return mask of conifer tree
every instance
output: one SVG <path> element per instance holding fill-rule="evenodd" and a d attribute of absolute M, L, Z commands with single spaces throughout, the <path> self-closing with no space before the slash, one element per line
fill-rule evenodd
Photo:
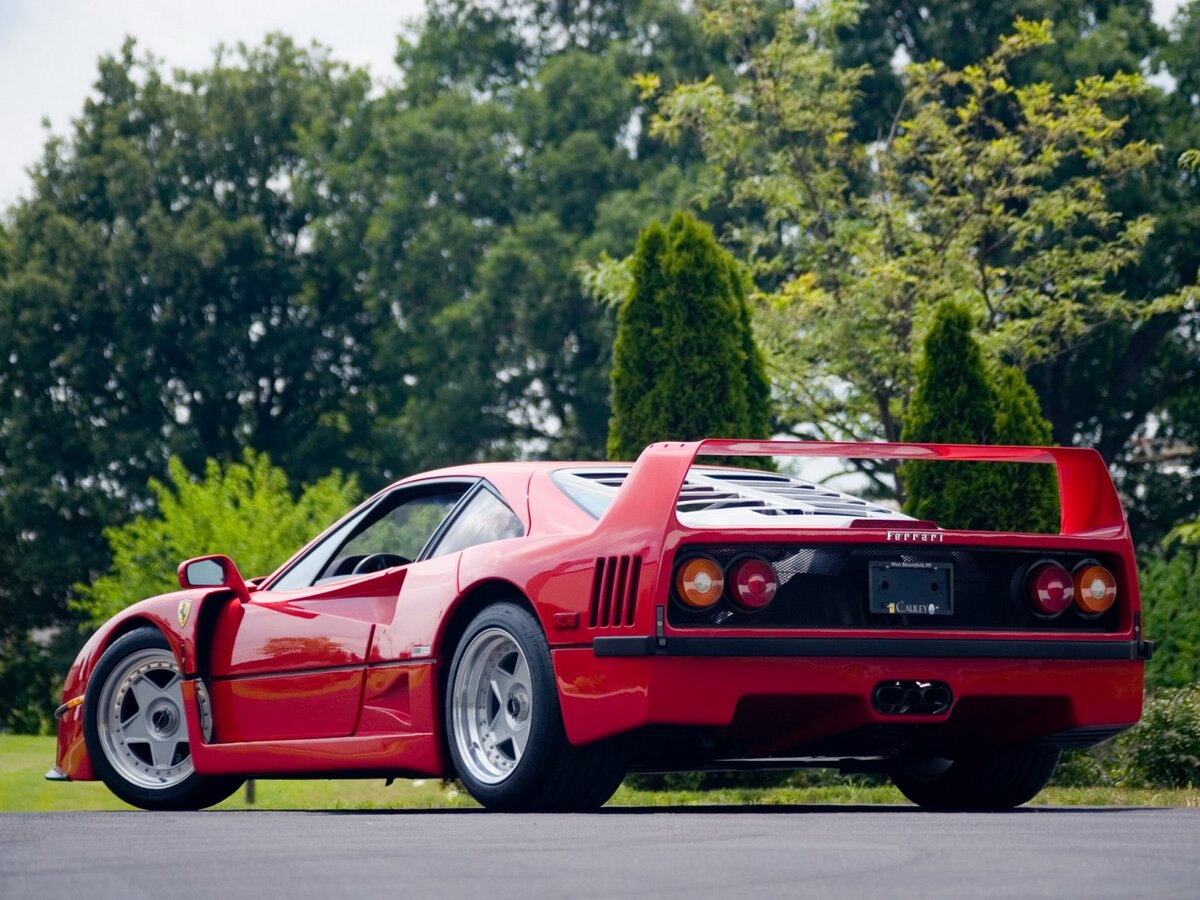
<path fill-rule="evenodd" d="M 990 467 L 993 477 L 999 481 L 998 493 L 1003 502 L 994 507 L 991 527 L 997 530 L 1051 533 L 1058 532 L 1060 517 L 1057 479 L 1054 467 L 1046 465 L 1004 464 Z M 997 402 L 994 444 L 1047 445 L 1052 443 L 1051 423 L 1043 416 L 1038 398 L 1022 371 L 1014 367 L 1003 367 L 997 383 Z"/>
<path fill-rule="evenodd" d="M 949 302 L 936 310 L 916 370 L 916 382 L 903 433 L 905 441 L 974 444 L 990 442 L 995 417 L 996 395 L 988 376 L 981 348 L 971 335 L 972 317 L 966 308 Z M 907 495 L 905 511 L 919 519 L 932 519 L 947 528 L 983 528 L 985 508 L 994 483 L 976 463 L 926 463 L 912 462 L 902 467 Z"/>
<path fill-rule="evenodd" d="M 967 308 L 948 302 L 936 310 L 916 371 L 917 379 L 904 430 L 905 441 L 942 443 L 1047 445 L 1051 440 L 1050 426 L 1041 413 L 1037 397 L 1019 369 L 1006 367 L 993 377 L 985 363 L 981 347 L 972 336 L 972 318 Z M 937 463 L 908 462 L 902 469 L 907 491 L 906 512 L 921 519 L 930 519 L 947 528 L 1037 532 L 1058 531 L 1057 483 L 1054 470 L 1049 466 L 1023 464 Z"/>
<path fill-rule="evenodd" d="M 761 354 L 753 342 L 743 280 L 732 257 L 718 246 L 711 228 L 687 213 L 677 213 L 666 226 L 653 222 L 640 234 L 633 262 L 633 286 L 619 313 L 614 351 L 612 409 L 608 447 L 611 458 L 632 459 L 650 442 L 667 439 L 693 440 L 708 437 L 766 437 L 769 429 L 769 387 Z"/>

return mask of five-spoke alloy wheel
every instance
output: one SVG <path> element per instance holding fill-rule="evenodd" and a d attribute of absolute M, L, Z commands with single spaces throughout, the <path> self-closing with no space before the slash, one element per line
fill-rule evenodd
<path fill-rule="evenodd" d="M 453 690 L 454 736 L 460 756 L 473 777 L 486 784 L 496 784 L 504 780 L 518 764 L 528 743 L 534 710 L 529 664 L 520 646 L 510 634 L 501 628 L 490 628 L 476 635 L 467 647 L 457 670 Z"/>
<path fill-rule="evenodd" d="M 127 802 L 148 809 L 197 809 L 217 803 L 237 789 L 241 779 L 202 777 L 194 771 L 184 706 L 179 665 L 165 637 L 156 629 L 146 626 L 123 635 L 104 652 L 89 682 L 84 705 L 84 736 L 95 772 L 116 795 Z"/>
<path fill-rule="evenodd" d="M 619 741 L 601 742 L 580 747 L 571 745 L 565 735 L 547 639 L 535 617 L 521 605 L 504 601 L 485 608 L 474 617 L 458 642 L 446 684 L 445 718 L 448 748 L 453 766 L 468 792 L 487 808 L 501 810 L 587 810 L 602 806 L 619 786 L 626 769 L 626 755 Z"/>
<path fill-rule="evenodd" d="M 193 773 L 185 720 L 179 668 L 170 649 L 148 648 L 133 653 L 121 660 L 105 680 L 101 688 L 97 726 L 105 757 L 119 775 L 128 782 L 150 789 L 168 788 L 179 784 Z"/>

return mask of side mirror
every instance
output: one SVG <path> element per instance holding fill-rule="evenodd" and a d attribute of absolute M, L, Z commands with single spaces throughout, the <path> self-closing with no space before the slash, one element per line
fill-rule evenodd
<path fill-rule="evenodd" d="M 178 577 L 180 585 L 185 589 L 213 587 L 226 588 L 234 592 L 241 602 L 246 602 L 250 599 L 247 587 L 235 564 L 229 557 L 222 555 L 213 555 L 187 560 L 178 567 Z"/>

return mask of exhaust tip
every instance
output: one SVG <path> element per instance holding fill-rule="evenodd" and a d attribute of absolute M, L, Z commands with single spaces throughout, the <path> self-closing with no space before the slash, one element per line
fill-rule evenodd
<path fill-rule="evenodd" d="M 949 710 L 953 702 L 953 695 L 948 685 L 941 681 L 896 680 L 881 682 L 872 690 L 872 704 L 876 712 L 885 715 L 911 715 L 934 716 L 943 714 Z"/>

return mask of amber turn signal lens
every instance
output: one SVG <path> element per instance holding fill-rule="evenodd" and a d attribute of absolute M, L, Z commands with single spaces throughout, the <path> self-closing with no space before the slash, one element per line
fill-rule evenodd
<path fill-rule="evenodd" d="M 730 596 L 736 606 L 748 612 L 756 612 L 766 607 L 773 599 L 778 587 L 778 580 L 774 569 L 767 560 L 758 558 L 746 558 L 735 563 L 730 572 Z"/>
<path fill-rule="evenodd" d="M 1070 574 L 1064 567 L 1056 563 L 1049 562 L 1037 565 L 1030 573 L 1027 579 L 1027 585 L 1029 600 L 1035 612 L 1044 616 L 1057 616 L 1070 606 L 1075 597 L 1075 586 Z"/>
<path fill-rule="evenodd" d="M 1114 576 L 1105 567 L 1095 564 L 1085 564 L 1078 569 L 1074 576 L 1074 600 L 1081 611 L 1087 614 L 1097 615 L 1111 608 L 1116 598 L 1117 588 Z"/>
<path fill-rule="evenodd" d="M 707 608 L 719 600 L 724 590 L 724 578 L 720 566 L 712 559 L 705 557 L 693 557 L 682 562 L 676 570 L 675 581 L 676 592 L 682 601 L 688 606 L 695 609 Z"/>

